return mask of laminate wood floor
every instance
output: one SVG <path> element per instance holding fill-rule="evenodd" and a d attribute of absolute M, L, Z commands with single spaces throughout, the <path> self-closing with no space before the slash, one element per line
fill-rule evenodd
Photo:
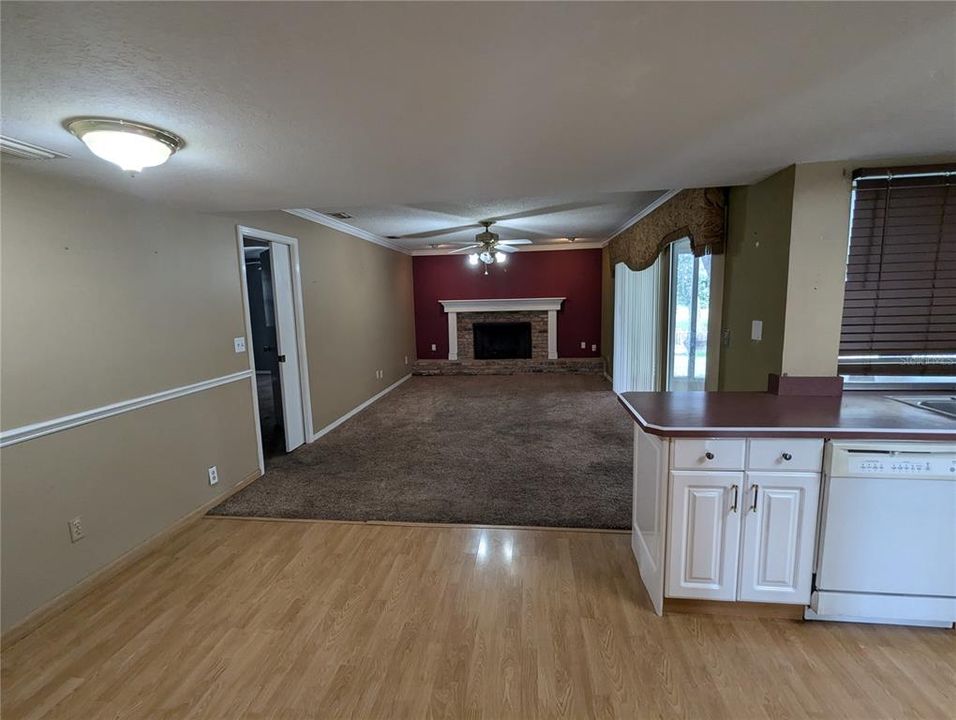
<path fill-rule="evenodd" d="M 952 718 L 956 713 L 956 633 L 940 630 L 686 615 L 654 616 L 640 586 L 627 534 L 524 530 L 219 519 L 206 518 L 2 652 L 2 713 L 4 718 L 425 718 L 677 717 L 700 718 Z"/>

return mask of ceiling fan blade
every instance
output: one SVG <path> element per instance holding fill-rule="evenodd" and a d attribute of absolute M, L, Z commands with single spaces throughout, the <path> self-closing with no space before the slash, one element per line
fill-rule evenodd
<path fill-rule="evenodd" d="M 522 245 L 533 244 L 533 241 L 529 239 L 506 239 L 502 240 L 499 240 L 497 244 L 501 245 L 505 244 L 510 245 Z"/>
<path fill-rule="evenodd" d="M 456 254 L 470 252 L 474 251 L 476 249 L 481 247 L 481 245 L 474 244 L 456 249 L 449 252 L 448 254 Z"/>
<path fill-rule="evenodd" d="M 507 253 L 513 253 L 517 252 L 517 248 L 509 247 L 510 246 L 499 243 L 495 245 L 495 251 L 501 251 Z"/>
<path fill-rule="evenodd" d="M 472 229 L 479 226 L 473 222 L 472 224 L 449 227 L 439 229 L 406 234 L 399 236 L 402 239 L 427 239 L 441 236 Z"/>

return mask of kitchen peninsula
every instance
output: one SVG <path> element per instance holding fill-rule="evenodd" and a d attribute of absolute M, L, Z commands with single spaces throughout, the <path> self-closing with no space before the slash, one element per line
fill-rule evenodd
<path fill-rule="evenodd" d="M 929 624 L 950 622 L 956 611 L 956 544 L 951 514 L 956 510 L 956 419 L 876 393 L 849 392 L 835 396 L 805 396 L 750 392 L 626 392 L 618 397 L 635 422 L 632 545 L 643 582 L 657 612 L 687 602 L 775 603 L 816 619 L 901 618 Z M 830 592 L 813 583 L 822 545 L 831 550 L 840 580 L 855 573 L 862 590 Z M 894 532 L 875 527 L 881 534 L 873 541 L 862 525 L 855 537 L 839 536 L 840 528 L 854 527 L 860 518 L 905 531 L 905 538 L 887 548 L 878 547 L 881 557 L 870 571 L 867 547 L 876 547 Z M 824 539 L 828 508 L 826 478 L 834 466 L 845 476 L 847 493 L 836 483 L 829 511 L 850 513 L 833 521 L 828 545 Z M 902 558 L 915 554 L 936 558 L 918 579 L 891 565 L 895 553 Z M 937 585 L 925 588 L 922 578 L 928 574 Z M 914 502 L 913 516 L 902 516 Z"/>

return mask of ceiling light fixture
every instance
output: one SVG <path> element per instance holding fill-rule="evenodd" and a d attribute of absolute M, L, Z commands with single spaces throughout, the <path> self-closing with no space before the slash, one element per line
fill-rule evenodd
<path fill-rule="evenodd" d="M 72 119 L 65 124 L 67 130 L 77 137 L 97 156 L 118 166 L 125 171 L 136 173 L 147 167 L 154 167 L 165 163 L 170 156 L 186 145 L 182 138 L 170 132 L 154 126 L 126 120 L 106 118 L 85 117 Z"/>

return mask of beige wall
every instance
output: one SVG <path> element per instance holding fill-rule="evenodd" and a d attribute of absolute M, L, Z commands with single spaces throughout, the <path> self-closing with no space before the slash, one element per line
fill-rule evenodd
<path fill-rule="evenodd" d="M 411 266 L 409 257 L 279 212 L 227 217 L 181 211 L 72 182 L 46 177 L 10 161 L 2 167 L 2 254 L 0 418 L 4 430 L 248 369 L 246 355 L 234 353 L 232 339 L 245 333 L 235 223 L 299 237 L 314 426 L 319 429 L 406 374 L 405 355 L 414 361 Z M 0 546 L 2 570 L 2 628 L 7 629 L 96 571 L 258 471 L 251 383 L 242 380 L 0 450 Z M 87 538 L 71 545 L 66 521 L 82 515 Z M 221 483 L 210 488 L 205 468 L 217 464 Z M 374 369 L 384 369 L 385 378 L 375 381 Z"/>
<path fill-rule="evenodd" d="M 781 371 L 782 366 L 792 199 L 794 184 L 794 168 L 790 167 L 752 186 L 732 188 L 729 196 L 728 236 L 724 267 L 724 288 L 722 313 L 722 326 L 726 339 L 720 345 L 719 390 L 766 390 L 768 373 Z M 763 320 L 763 336 L 761 341 L 751 341 L 751 324 L 753 320 Z"/>
<path fill-rule="evenodd" d="M 615 296 L 614 279 L 610 262 L 610 255 L 608 247 L 603 247 L 602 252 L 602 316 L 601 339 L 602 356 L 604 360 L 606 373 L 613 377 L 614 337 L 614 300 Z"/>
<path fill-rule="evenodd" d="M 782 365 L 782 372 L 793 375 L 824 376 L 836 375 L 842 312 L 849 225 L 851 178 L 844 162 L 828 162 L 795 165 L 790 235 L 786 310 Z"/>
<path fill-rule="evenodd" d="M 298 238 L 314 431 L 318 431 L 347 412 L 409 373 L 415 358 L 412 271 L 411 257 L 280 211 L 236 214 L 235 220 L 244 226 L 271 231 Z M 385 371 L 381 381 L 374 377 L 377 369 Z"/>

